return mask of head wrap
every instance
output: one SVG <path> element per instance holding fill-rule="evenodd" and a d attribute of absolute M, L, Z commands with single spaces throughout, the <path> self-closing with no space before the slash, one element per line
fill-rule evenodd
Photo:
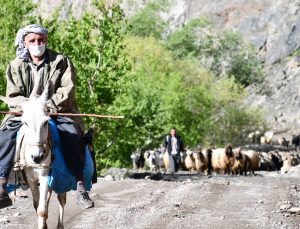
<path fill-rule="evenodd" d="M 41 34 L 48 35 L 48 30 L 45 28 L 39 25 L 35 24 L 32 24 L 18 30 L 16 37 L 15 44 L 16 47 L 17 45 L 16 52 L 17 56 L 22 59 L 28 59 L 29 57 L 29 52 L 27 48 L 25 47 L 24 40 L 25 36 L 29 34 L 30 33 L 36 33 Z"/>

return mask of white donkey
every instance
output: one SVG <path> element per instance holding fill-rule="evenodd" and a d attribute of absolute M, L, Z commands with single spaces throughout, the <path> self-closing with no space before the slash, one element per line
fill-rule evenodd
<path fill-rule="evenodd" d="M 53 85 L 51 81 L 49 81 L 41 96 L 36 96 L 34 92 L 29 99 L 21 104 L 23 112 L 21 119 L 23 125 L 22 126 L 19 131 L 17 139 L 17 150 L 20 149 L 20 165 L 24 167 L 27 182 L 31 190 L 33 199 L 33 204 L 36 210 L 38 221 L 38 229 L 47 228 L 46 221 L 48 217 L 48 206 L 52 191 L 48 186 L 48 176 L 50 168 L 51 159 L 50 132 L 48 122 L 50 117 L 47 111 L 46 103 L 53 95 Z M 63 221 L 64 207 L 66 203 L 66 193 L 62 193 L 57 195 L 59 202 L 59 215 L 57 228 L 64 228 Z M 13 99 L 7 98 L 0 96 L 0 99 L 10 105 L 15 105 Z"/>

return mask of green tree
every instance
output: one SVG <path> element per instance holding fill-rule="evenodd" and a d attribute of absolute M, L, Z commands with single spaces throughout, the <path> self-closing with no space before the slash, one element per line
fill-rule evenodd
<path fill-rule="evenodd" d="M 162 19 L 159 15 L 159 11 L 165 10 L 168 5 L 169 5 L 169 1 L 167 0 L 161 0 L 157 1 L 152 1 L 148 2 L 144 8 L 140 10 L 131 17 L 129 18 L 128 23 L 128 30 L 130 34 L 134 36 L 147 37 L 152 36 L 158 39 L 161 39 L 164 31 L 166 30 L 168 23 Z"/>
<path fill-rule="evenodd" d="M 172 54 L 178 58 L 194 57 L 198 58 L 201 64 L 212 71 L 218 78 L 226 76 L 234 77 L 235 81 L 244 86 L 248 86 L 251 84 L 257 84 L 261 82 L 263 78 L 263 67 L 258 58 L 253 46 L 243 40 L 239 33 L 230 31 L 225 31 L 221 33 L 214 32 L 211 23 L 205 18 L 192 20 L 181 28 L 175 31 L 168 36 L 165 42 L 166 47 L 174 53 Z"/>
<path fill-rule="evenodd" d="M 228 104 L 223 110 L 221 115 L 218 118 L 214 124 L 214 128 L 212 128 L 207 136 L 206 141 L 215 144 L 219 146 L 223 146 L 229 143 L 236 146 L 244 145 L 248 140 L 248 133 L 258 130 L 265 130 L 267 125 L 263 119 L 261 110 L 255 109 L 246 108 L 238 104 Z"/>
<path fill-rule="evenodd" d="M 197 57 L 199 53 L 199 45 L 198 40 L 199 34 L 197 34 L 197 30 L 200 28 L 205 28 L 209 26 L 210 25 L 209 21 L 205 18 L 200 18 L 198 19 L 194 19 L 181 28 L 169 34 L 169 35 L 165 41 L 165 45 L 168 49 L 172 51 L 174 56 L 178 58 L 186 58 L 191 56 L 193 57 Z"/>
<path fill-rule="evenodd" d="M 17 31 L 22 27 L 26 25 L 34 20 L 32 13 L 35 7 L 30 1 L 22 0 L 0 0 L 0 23 L 1 27 L 0 32 L 0 41 L 1 39 L 0 48 L 0 95 L 5 95 L 6 87 L 6 83 L 5 74 L 6 68 L 10 61 L 14 59 L 16 55 L 15 52 L 15 48 L 14 44 Z M 3 103 L 0 105 L 0 109 L 4 109 L 5 105 Z"/>
<path fill-rule="evenodd" d="M 128 74 L 132 77 L 126 83 L 127 93 L 120 96 L 111 108 L 114 112 L 123 114 L 127 117 L 123 127 L 124 131 L 120 135 L 118 143 L 122 142 L 122 151 L 120 152 L 117 148 L 113 147 L 116 152 L 112 154 L 117 158 L 123 157 L 124 161 L 128 160 L 131 151 L 137 148 L 145 149 L 150 148 L 157 147 L 162 143 L 163 137 L 169 130 L 172 126 L 176 126 L 184 138 L 187 145 L 195 145 L 203 140 L 205 132 L 210 128 L 210 120 L 212 108 L 212 96 L 208 90 L 213 77 L 210 73 L 199 67 L 195 61 L 190 61 L 177 60 L 172 57 L 172 53 L 166 50 L 162 44 L 153 38 L 142 38 L 132 37 L 127 40 L 127 47 L 130 52 L 130 58 L 133 66 L 132 71 Z"/>
<path fill-rule="evenodd" d="M 109 165 L 113 165 L 113 161 L 123 164 L 129 161 L 130 153 L 137 148 L 144 150 L 159 147 L 165 135 L 172 126 L 176 126 L 188 146 L 194 146 L 199 144 L 208 145 L 212 142 L 219 145 L 223 145 L 228 142 L 235 144 L 241 143 L 246 133 L 261 125 L 260 117 L 256 112 L 242 107 L 241 102 L 245 95 L 244 88 L 235 82 L 234 78 L 225 78 L 218 79 L 207 70 L 200 67 L 196 59 L 177 59 L 164 46 L 162 42 L 150 37 L 146 38 L 130 37 L 127 41 L 127 47 L 130 52 L 129 56 L 131 60 L 132 69 L 126 82 L 127 92 L 116 99 L 114 105 L 110 108 L 112 112 L 124 114 L 127 118 L 123 123 L 122 130 L 117 144 L 112 147 L 109 152 L 110 161 Z M 106 162 L 105 158 L 102 163 Z"/>
<path fill-rule="evenodd" d="M 248 134 L 258 129 L 263 129 L 266 127 L 266 123 L 262 117 L 262 110 L 251 108 L 243 106 L 243 100 L 247 95 L 246 91 L 241 85 L 236 83 L 234 78 L 224 77 L 215 81 L 211 86 L 212 93 L 214 97 L 213 101 L 212 124 L 210 129 L 206 134 L 204 142 L 208 145 L 212 143 L 219 146 L 223 146 L 229 143 L 236 145 L 244 144 L 247 140 Z"/>
<path fill-rule="evenodd" d="M 205 36 L 199 41 L 200 47 L 199 45 L 198 57 L 204 65 L 209 67 L 217 76 L 222 77 L 227 75 L 233 77 L 239 83 L 244 86 L 248 86 L 252 84 L 257 84 L 262 82 L 263 78 L 263 67 L 259 60 L 257 55 L 252 45 L 244 41 L 239 33 L 230 31 L 226 31 L 220 34 L 212 35 L 209 33 Z M 203 42 L 201 41 L 206 40 Z"/>
<path fill-rule="evenodd" d="M 87 12 L 79 19 L 71 17 L 63 21 L 59 20 L 59 12 L 50 20 L 42 21 L 50 31 L 49 42 L 50 47 L 71 57 L 76 68 L 77 78 L 77 100 L 82 112 L 91 113 L 106 114 L 109 107 L 114 101 L 116 97 L 125 92 L 126 73 L 131 69 L 130 65 L 127 60 L 127 54 L 123 42 L 126 27 L 123 11 L 118 4 L 107 5 L 104 1 L 101 0 L 92 2 L 95 8 L 93 13 Z M 95 124 L 96 130 L 95 148 L 98 154 L 97 157 L 100 158 L 99 152 L 104 151 L 107 145 L 109 145 L 118 128 L 117 121 L 107 120 L 85 119 L 87 126 Z"/>
<path fill-rule="evenodd" d="M 70 56 L 76 68 L 77 78 L 77 99 L 82 112 L 122 115 L 126 116 L 125 120 L 85 119 L 86 126 L 96 125 L 95 145 L 98 168 L 129 165 L 131 152 L 138 147 L 144 149 L 157 147 L 161 144 L 164 136 L 172 126 L 176 126 L 183 137 L 186 144 L 191 146 L 213 142 L 217 144 L 225 144 L 229 142 L 236 144 L 243 142 L 243 136 L 258 126 L 264 125 L 259 112 L 241 107 L 241 102 L 245 94 L 243 86 L 253 83 L 256 57 L 240 39 L 236 34 L 210 34 L 206 20 L 196 20 L 171 34 L 166 41 L 160 40 L 165 28 L 157 13 L 167 7 L 167 1 L 152 2 L 136 15 L 129 19 L 130 27 L 127 26 L 123 11 L 118 3 L 107 5 L 104 0 L 93 1 L 93 12 L 87 12 L 79 19 L 70 16 L 65 20 L 59 19 L 59 10 L 48 20 L 28 17 L 35 7 L 24 1 L 6 1 L 2 4 L 10 8 L 0 12 L 2 16 L 7 11 L 13 19 L 18 14 L 24 19 L 24 23 L 37 21 L 49 29 L 49 48 Z M 0 63 L 2 75 L 8 62 L 15 57 L 13 43 L 17 29 L 22 25 L 13 20 L 8 21 L 0 17 L 0 24 L 4 29 L 0 31 L 0 35 L 4 43 L 0 44 Z M 4 93 L 5 87 L 4 77 L 0 78 L 0 91 Z M 224 60 L 229 60 L 229 68 L 223 66 Z M 29 7 L 15 9 L 20 3 Z M 201 30 L 206 30 L 200 37 L 196 36 Z M 249 63 L 243 59 L 248 52 Z M 198 60 L 208 68 L 201 67 Z M 138 21 L 148 14 L 144 21 Z M 126 35 L 128 30 L 132 36 Z M 17 28 L 13 32 L 10 28 Z M 257 69 L 257 75 L 261 74 Z"/>

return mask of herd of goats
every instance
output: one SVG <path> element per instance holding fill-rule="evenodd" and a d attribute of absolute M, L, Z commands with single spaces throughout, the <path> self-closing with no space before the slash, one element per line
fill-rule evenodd
<path fill-rule="evenodd" d="M 253 174 L 257 171 L 272 171 L 281 170 L 281 173 L 287 173 L 291 167 L 296 166 L 300 164 L 300 153 L 299 148 L 300 140 L 300 136 L 293 136 L 293 140 L 289 142 L 284 138 L 279 138 L 277 144 L 272 143 L 269 138 L 264 136 L 262 140 L 261 137 L 258 145 L 254 138 L 252 144 L 234 149 L 229 143 L 225 148 L 217 148 L 213 147 L 207 148 L 187 149 L 183 152 L 180 153 L 181 163 L 180 161 L 179 170 L 184 171 L 197 172 L 209 175 L 213 173 L 218 174 L 223 174 L 242 175 Z M 131 154 L 131 158 L 133 163 L 133 169 L 138 170 L 149 170 L 153 172 L 173 173 L 176 161 L 173 160 L 173 157 L 168 154 L 162 146 L 160 149 L 141 151 L 136 151 Z"/>

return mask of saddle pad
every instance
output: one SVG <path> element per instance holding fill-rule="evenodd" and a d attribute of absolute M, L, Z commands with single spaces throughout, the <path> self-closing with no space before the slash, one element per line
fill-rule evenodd
<path fill-rule="evenodd" d="M 62 144 L 59 135 L 57 127 L 55 121 L 51 119 L 49 122 L 52 138 L 52 154 L 54 155 L 54 159 L 51 163 L 51 168 L 50 173 L 48 177 L 48 183 L 49 187 L 57 193 L 62 193 L 67 192 L 71 190 L 76 190 L 77 186 L 76 180 L 70 170 L 67 166 L 63 156 L 62 149 Z M 86 190 L 90 191 L 92 187 L 92 178 L 94 170 L 93 161 L 90 153 L 87 146 L 86 147 L 85 154 L 86 158 L 85 167 L 83 173 L 84 173 L 85 185 Z"/>

